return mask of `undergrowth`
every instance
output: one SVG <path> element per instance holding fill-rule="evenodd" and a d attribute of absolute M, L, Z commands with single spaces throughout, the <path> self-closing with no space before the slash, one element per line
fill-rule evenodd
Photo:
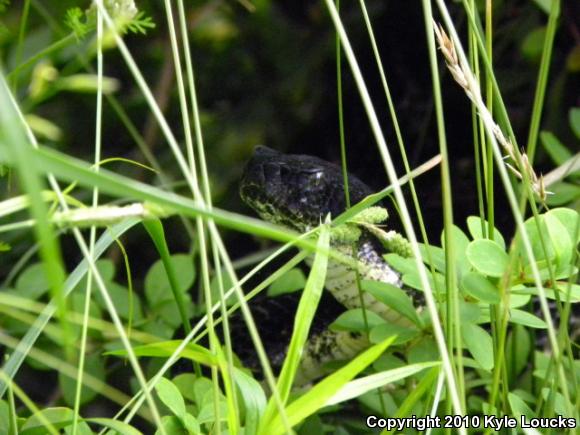
<path fill-rule="evenodd" d="M 580 386 L 578 248 L 580 239 L 578 154 L 550 131 L 541 130 L 555 37 L 560 30 L 560 0 L 536 1 L 547 23 L 526 48 L 540 58 L 527 139 L 517 138 L 494 71 L 493 2 L 461 1 L 461 27 L 442 1 L 421 1 L 432 83 L 438 149 L 427 165 L 411 168 L 388 78 L 366 3 L 359 3 L 381 84 L 398 144 L 387 143 L 365 81 L 336 3 L 325 0 L 326 28 L 336 30 L 339 152 L 346 186 L 348 176 L 342 84 L 346 70 L 357 86 L 386 175 L 382 190 L 304 235 L 212 204 L 216 187 L 210 179 L 207 158 L 214 148 L 206 144 L 190 46 L 186 5 L 181 1 L 163 3 L 167 24 L 157 23 L 133 1 L 95 1 L 88 9 L 70 8 L 60 20 L 41 2 L 26 0 L 20 5 L 0 1 L 1 13 L 21 7 L 10 58 L 3 55 L 0 89 L 0 166 L 4 199 L 0 203 L 0 253 L 3 281 L 0 285 L 0 342 L 5 356 L 0 374 L 0 434 L 73 433 L 225 433 L 236 434 L 405 432 L 496 432 L 502 423 L 505 433 L 574 433 L 580 422 Z M 386 261 L 401 274 L 404 285 L 423 294 L 424 304 L 416 307 L 406 291 L 377 281 L 359 280 L 360 291 L 369 293 L 410 322 L 406 327 L 393 325 L 365 308 L 344 311 L 328 328 L 368 336 L 369 346 L 351 361 L 334 361 L 313 383 L 298 386 L 300 359 L 322 295 L 328 262 L 349 261 L 333 248 L 332 238 L 345 237 L 355 244 L 361 229 L 373 232 L 387 247 Z M 461 205 L 453 198 L 442 76 L 450 74 L 472 107 L 473 150 L 479 214 L 461 222 L 454 221 L 454 210 Z M 151 31 L 166 30 L 177 90 L 180 128 L 171 127 L 127 41 L 146 44 Z M 294 292 L 300 300 L 292 325 L 293 332 L 282 367 L 273 366 L 250 307 L 260 292 L 274 298 Z M 94 98 L 94 125 L 72 121 L 74 133 L 94 142 L 92 159 L 61 149 L 62 128 L 40 109 L 44 102 L 79 94 Z M 170 175 L 132 119 L 131 104 L 117 98 L 121 80 L 106 75 L 108 55 L 119 52 L 130 86 L 144 103 L 180 173 Z M 443 229 L 440 240 L 429 240 L 429 220 L 424 218 L 415 180 L 428 170 L 441 172 Z M 104 157 L 103 116 L 119 118 L 139 150 L 139 158 Z M 243 318 L 261 370 L 258 377 L 232 352 L 231 316 Z M 283 244 L 232 260 L 228 243 L 234 231 Z M 389 232 L 389 220 L 368 220 L 369 208 L 388 196 L 404 227 L 402 234 Z M 40 19 L 53 29 L 54 41 L 37 43 L 26 35 L 32 21 Z M 233 31 L 219 14 L 204 24 L 207 34 L 229 37 Z M 172 252 L 167 222 L 176 222 L 189 250 Z M 539 144 L 550 159 L 550 171 L 544 175 L 534 167 Z M 140 250 L 154 250 L 157 261 L 145 270 L 137 266 Z M 580 107 L 569 109 L 569 128 L 580 140 Z M 510 214 L 514 234 L 502 233 L 495 225 L 498 215 Z M 147 235 L 138 249 L 123 242 L 142 225 Z M 267 2 L 240 2 L 250 15 L 273 7 Z M 55 386 L 40 399 L 45 374 Z M 506 195 L 508 208 L 498 210 L 494 197 Z M 403 159 L 406 173 L 397 173 L 392 159 Z M 314 261 L 306 274 L 299 264 L 310 255 Z M 143 182 L 144 174 L 155 174 L 156 182 Z M 199 11 L 208 15 L 222 4 Z M 0 32 L 11 32 L 3 23 Z"/>

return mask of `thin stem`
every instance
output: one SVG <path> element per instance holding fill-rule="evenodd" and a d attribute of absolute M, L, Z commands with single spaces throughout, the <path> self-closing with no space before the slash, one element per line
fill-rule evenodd
<path fill-rule="evenodd" d="M 30 8 L 30 0 L 25 0 L 23 8 L 22 16 L 20 20 L 20 27 L 18 37 L 16 53 L 15 58 L 15 65 L 19 65 L 21 61 L 22 56 L 24 36 L 28 20 Z M 17 93 L 18 87 L 18 79 L 19 75 L 18 72 L 12 77 L 12 89 L 14 93 Z"/>
<path fill-rule="evenodd" d="M 348 174 L 345 138 L 343 105 L 342 84 L 342 68 L 341 47 L 340 38 L 337 32 L 335 39 L 336 68 L 337 88 L 337 100 L 338 110 L 339 132 L 341 159 L 341 163 L 344 187 L 344 191 L 347 208 L 351 207 L 349 191 Z M 335 2 L 337 10 L 340 10 L 340 0 L 336 0 Z"/>
<path fill-rule="evenodd" d="M 43 58 L 56 51 L 58 51 L 66 47 L 72 43 L 76 41 L 76 37 L 74 33 L 71 33 L 48 47 L 32 56 L 22 63 L 14 68 L 11 72 L 6 75 L 6 80 L 14 80 L 14 77 L 19 75 L 22 71 L 28 68 Z"/>
<path fill-rule="evenodd" d="M 440 152 L 442 157 L 441 168 L 441 177 L 444 227 L 445 257 L 446 305 L 446 321 L 447 345 L 449 349 L 455 350 L 456 367 L 454 367 L 458 383 L 458 394 L 461 401 L 462 409 L 465 409 L 465 398 L 464 389 L 461 326 L 461 319 L 459 315 L 458 294 L 455 254 L 455 242 L 453 238 L 453 212 L 452 193 L 450 177 L 449 160 L 446 137 L 444 116 L 435 42 L 432 30 L 432 13 L 429 1 L 423 1 L 423 6 L 430 62 L 435 110 Z"/>
<path fill-rule="evenodd" d="M 102 142 L 102 113 L 103 91 L 103 22 L 101 13 L 97 10 L 97 84 L 96 107 L 95 132 L 95 146 L 94 169 L 97 173 L 100 167 Z M 85 295 L 84 318 L 81 334 L 81 346 L 79 352 L 79 358 L 77 380 L 75 395 L 72 433 L 76 435 L 78 428 L 78 422 L 81 400 L 87 340 L 88 324 L 90 313 L 92 286 L 93 278 L 90 269 L 87 275 L 87 282 Z M 96 236 L 96 227 L 92 226 L 90 230 L 89 241 L 89 256 L 94 259 L 95 244 Z M 99 191 L 96 186 L 93 190 L 92 207 L 97 207 L 99 202 Z"/>
<path fill-rule="evenodd" d="M 560 13 L 560 0 L 552 0 L 550 12 L 543 46 L 542 57 L 536 85 L 536 89 L 526 150 L 530 164 L 533 164 L 537 143 L 538 136 L 548 80 L 552 52 L 558 20 Z"/>

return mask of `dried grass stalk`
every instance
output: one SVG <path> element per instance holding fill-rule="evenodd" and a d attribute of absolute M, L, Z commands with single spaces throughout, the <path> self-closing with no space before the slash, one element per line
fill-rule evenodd
<path fill-rule="evenodd" d="M 526 174 L 534 193 L 544 202 L 550 192 L 546 191 L 544 181 L 542 176 L 537 176 L 525 152 L 518 152 L 509 139 L 504 135 L 499 126 L 493 119 L 492 115 L 484 104 L 479 104 L 482 100 L 481 93 L 477 82 L 470 69 L 467 65 L 463 65 L 458 56 L 453 42 L 448 36 L 441 25 L 433 22 L 434 31 L 441 51 L 445 59 L 448 68 L 455 81 L 463 88 L 468 98 L 476 105 L 479 116 L 493 125 L 492 132 L 498 142 L 507 154 L 504 158 L 511 160 L 512 164 L 506 162 L 506 166 L 522 181 L 524 178 L 522 172 Z"/>

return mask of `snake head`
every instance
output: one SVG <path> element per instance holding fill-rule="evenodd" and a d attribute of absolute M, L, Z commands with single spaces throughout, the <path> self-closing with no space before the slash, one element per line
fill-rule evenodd
<path fill-rule="evenodd" d="M 329 212 L 333 219 L 346 209 L 343 177 L 341 167 L 312 156 L 302 155 L 287 155 L 263 146 L 258 146 L 244 170 L 240 186 L 240 194 L 243 200 L 259 214 L 261 218 L 302 232 L 318 225 Z M 373 192 L 356 177 L 349 175 L 349 192 L 352 204 L 355 204 Z"/>

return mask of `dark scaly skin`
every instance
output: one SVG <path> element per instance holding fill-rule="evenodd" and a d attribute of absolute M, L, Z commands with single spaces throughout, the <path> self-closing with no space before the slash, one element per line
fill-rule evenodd
<path fill-rule="evenodd" d="M 302 155 L 286 155 L 265 147 L 257 147 L 253 156 L 246 166 L 240 185 L 240 194 L 243 200 L 265 220 L 302 232 L 318 226 L 328 213 L 334 218 L 346 210 L 346 204 L 342 172 L 340 167 L 312 156 Z M 350 359 L 368 345 L 367 339 L 356 334 L 323 330 L 316 333 L 311 337 L 306 347 L 300 372 L 302 377 L 296 383 L 304 383 L 321 375 L 320 366 L 332 360 Z M 366 232 L 358 242 L 357 249 L 358 268 L 361 278 L 385 282 L 401 287 L 400 274 L 395 271 L 383 260 L 378 242 Z M 329 261 L 325 286 L 342 305 L 349 309 L 361 307 L 361 299 L 356 282 L 355 270 L 337 262 Z M 377 300 L 370 294 L 364 293 L 363 298 L 365 308 L 373 311 L 392 323 L 410 326 L 410 321 Z M 349 175 L 349 194 L 353 205 L 373 192 L 356 177 Z M 353 246 L 334 243 L 334 248 L 352 257 Z M 273 361 L 280 360 L 280 355 L 273 355 Z"/>
<path fill-rule="evenodd" d="M 312 156 L 302 155 L 286 155 L 265 147 L 257 147 L 253 156 L 246 166 L 240 185 L 240 193 L 243 200 L 258 212 L 263 219 L 303 232 L 315 227 L 330 213 L 334 218 L 346 210 L 346 203 L 342 172 L 340 167 Z M 365 233 L 357 244 L 358 271 L 363 279 L 385 282 L 402 288 L 400 274 L 394 270 L 383 260 L 380 245 L 371 235 Z M 355 273 L 352 269 L 342 264 L 330 261 L 325 286 L 341 304 L 350 309 L 360 307 L 361 303 Z M 374 311 L 391 323 L 410 324 L 407 320 L 395 311 L 389 309 L 369 294 L 363 294 L 365 308 Z M 349 195 L 353 204 L 359 202 L 373 192 L 364 183 L 354 176 L 349 175 Z M 333 247 L 348 256 L 352 256 L 354 246 L 334 243 Z"/>
<path fill-rule="evenodd" d="M 257 211 L 260 216 L 265 220 L 283 225 L 301 232 L 318 225 L 329 212 L 334 218 L 346 209 L 346 203 L 341 169 L 337 166 L 312 156 L 302 155 L 286 155 L 266 147 L 258 146 L 245 168 L 240 187 L 240 195 L 245 202 Z M 355 176 L 349 176 L 349 193 L 352 204 L 356 203 L 373 192 Z"/>

